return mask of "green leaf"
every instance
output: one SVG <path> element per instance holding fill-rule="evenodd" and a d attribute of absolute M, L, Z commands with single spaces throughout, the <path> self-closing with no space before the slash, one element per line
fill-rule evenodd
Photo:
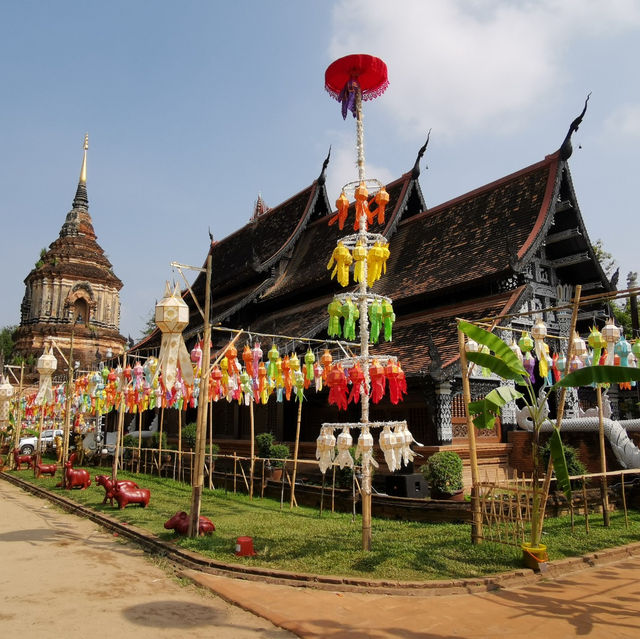
<path fill-rule="evenodd" d="M 492 372 L 504 379 L 508 379 L 517 380 L 523 383 L 522 376 L 524 375 L 519 372 L 515 371 L 502 360 L 490 354 L 478 352 L 469 352 L 467 355 L 467 360 L 479 365 L 490 370 Z"/>
<path fill-rule="evenodd" d="M 573 387 L 588 386 L 592 384 L 613 383 L 619 383 L 635 381 L 640 381 L 640 369 L 629 367 L 605 365 L 601 366 L 597 365 L 581 368 L 571 373 L 556 383 L 553 387 Z"/>
<path fill-rule="evenodd" d="M 495 421 L 499 411 L 504 405 L 511 401 L 522 397 L 523 395 L 508 385 L 493 390 L 483 399 L 468 403 L 469 414 L 472 416 L 475 427 L 479 429 L 490 429 L 494 427 Z"/>
<path fill-rule="evenodd" d="M 568 468 L 560 435 L 559 429 L 554 427 L 549 443 L 550 453 L 558 485 L 561 489 L 570 503 L 572 494 Z"/>
<path fill-rule="evenodd" d="M 459 329 L 470 338 L 482 345 L 489 347 L 495 354 L 500 359 L 513 371 L 523 375 L 527 374 L 522 363 L 508 345 L 501 339 L 492 333 L 487 331 L 468 322 L 460 321 L 458 324 Z"/>

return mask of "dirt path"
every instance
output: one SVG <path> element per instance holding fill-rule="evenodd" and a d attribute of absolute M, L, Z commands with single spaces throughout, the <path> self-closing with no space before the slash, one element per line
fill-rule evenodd
<path fill-rule="evenodd" d="M 58 637 L 91 639 L 105 637 L 146 639 L 178 636 L 182 638 L 213 637 L 220 639 L 290 638 L 294 636 L 263 619 L 229 604 L 208 592 L 191 585 L 184 586 L 132 545 L 123 543 L 90 522 L 60 511 L 46 501 L 31 496 L 7 482 L 0 481 L 0 632 L 3 637 L 15 636 L 52 639 Z"/>

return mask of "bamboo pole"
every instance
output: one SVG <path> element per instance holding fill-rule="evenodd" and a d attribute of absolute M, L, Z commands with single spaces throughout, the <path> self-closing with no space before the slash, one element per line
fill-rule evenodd
<path fill-rule="evenodd" d="M 210 447 L 209 452 L 209 477 L 208 486 L 210 490 L 213 489 L 213 474 L 214 470 L 213 447 L 213 429 L 212 406 L 212 400 L 209 398 L 208 420 L 209 428 L 209 443 Z"/>
<path fill-rule="evenodd" d="M 158 469 L 158 475 L 161 476 L 162 462 L 162 450 L 163 432 L 164 410 L 163 404 L 160 408 L 160 416 L 159 435 L 158 452 L 159 456 Z"/>
<path fill-rule="evenodd" d="M 237 455 L 235 450 L 233 453 L 233 491 L 234 495 L 236 493 L 237 483 Z"/>
<path fill-rule="evenodd" d="M 332 477 L 332 481 L 331 504 L 331 512 L 334 513 L 335 511 L 335 487 L 336 471 L 336 467 L 334 464 L 333 468 Z M 324 473 L 323 475 L 323 490 L 324 488 Z"/>
<path fill-rule="evenodd" d="M 599 383 L 596 388 L 599 424 L 599 438 L 600 460 L 600 469 L 603 474 L 600 483 L 603 518 L 603 523 L 605 527 L 609 527 L 610 523 L 607 480 L 606 474 L 607 470 L 604 425 L 603 407 L 602 402 L 602 391 L 601 386 Z"/>
<path fill-rule="evenodd" d="M 178 414 L 178 481 L 183 481 L 182 468 L 182 411 L 178 406 L 177 410 Z"/>
<path fill-rule="evenodd" d="M 142 412 L 140 409 L 138 412 L 138 439 L 137 462 L 137 473 L 141 472 L 140 471 L 140 465 L 142 453 L 141 454 L 142 446 Z"/>
<path fill-rule="evenodd" d="M 195 467 L 191 473 L 192 492 L 190 514 L 190 520 L 188 533 L 191 538 L 199 535 L 199 523 L 201 504 L 201 498 L 204 482 L 204 469 L 206 445 L 206 431 L 209 402 L 208 392 L 209 388 L 209 372 L 211 345 L 211 328 L 210 315 L 211 293 L 212 257 L 210 249 L 207 257 L 206 268 L 204 322 L 203 339 L 204 346 L 201 369 L 199 398 L 197 413 Z"/>
<path fill-rule="evenodd" d="M 472 482 L 471 500 L 472 506 L 472 543 L 476 544 L 480 543 L 483 535 L 483 527 L 479 499 L 479 476 L 475 435 L 475 426 L 468 409 L 468 405 L 471 401 L 470 386 L 468 372 L 468 364 L 466 355 L 464 334 L 458 327 L 458 342 L 460 357 L 460 363 L 464 402 L 467 421 L 469 451 L 471 468 Z"/>
<path fill-rule="evenodd" d="M 291 489 L 290 509 L 292 509 L 295 501 L 295 484 L 297 473 L 298 456 L 300 436 L 302 406 L 302 400 L 299 399 L 295 440 L 294 449 L 294 454 Z"/>
<path fill-rule="evenodd" d="M 624 473 L 621 476 L 621 487 L 623 506 L 625 521 L 625 528 L 629 528 L 628 515 L 625 490 L 625 478 Z"/>
<path fill-rule="evenodd" d="M 590 530 L 589 520 L 588 507 L 587 495 L 586 488 L 586 483 L 583 475 L 582 482 L 582 493 L 584 505 L 585 525 L 586 533 L 589 534 Z"/>
<path fill-rule="evenodd" d="M 250 500 L 253 500 L 254 482 L 255 445 L 255 433 L 254 410 L 254 402 L 253 397 L 251 395 L 249 405 L 250 427 L 250 471 L 249 494 Z"/>
<path fill-rule="evenodd" d="M 24 376 L 24 363 L 22 361 L 19 381 L 18 400 L 18 407 L 16 411 L 14 426 L 13 445 L 11 445 L 7 460 L 9 468 L 12 469 L 15 467 L 15 462 L 13 452 L 18 447 L 22 429 L 22 418 L 21 411 Z"/>
<path fill-rule="evenodd" d="M 71 413 L 72 393 L 74 369 L 73 353 L 74 345 L 75 320 L 71 330 L 70 347 L 68 366 L 67 385 L 65 399 L 65 412 L 63 432 L 63 442 L 62 469 L 62 489 L 66 488 L 66 470 L 65 465 L 68 459 L 69 447 L 69 440 L 71 424 Z"/>

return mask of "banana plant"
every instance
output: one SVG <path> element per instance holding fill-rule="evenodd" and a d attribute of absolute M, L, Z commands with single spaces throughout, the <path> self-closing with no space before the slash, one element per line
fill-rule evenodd
<path fill-rule="evenodd" d="M 476 428 L 492 428 L 502 408 L 511 401 L 521 399 L 525 402 L 533 423 L 532 451 L 533 461 L 532 502 L 530 543 L 532 548 L 539 546 L 542 529 L 541 523 L 544 516 L 545 504 L 541 503 L 539 444 L 539 436 L 543 424 L 547 419 L 546 403 L 550 395 L 558 389 L 585 386 L 595 384 L 640 381 L 640 369 L 628 367 L 598 365 L 581 368 L 567 375 L 553 385 L 544 385 L 537 397 L 528 373 L 517 356 L 505 342 L 494 334 L 468 322 L 460 321 L 458 325 L 460 330 L 471 339 L 488 348 L 490 352 L 470 352 L 466 354 L 468 361 L 487 369 L 501 378 L 514 381 L 516 386 L 522 388 L 523 393 L 510 386 L 501 386 L 488 393 L 483 399 L 469 403 L 468 410 Z M 550 451 L 557 482 L 569 501 L 571 500 L 571 485 L 559 429 L 554 419 L 550 420 L 553 426 L 550 442 Z"/>

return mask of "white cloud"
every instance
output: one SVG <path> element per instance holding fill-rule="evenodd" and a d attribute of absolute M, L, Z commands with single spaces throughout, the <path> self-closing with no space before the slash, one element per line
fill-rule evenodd
<path fill-rule="evenodd" d="M 614 135 L 614 136 L 628 138 L 629 136 L 640 137 L 640 104 L 625 104 L 614 110 L 610 116 L 605 121 L 604 126 L 607 136 Z"/>
<path fill-rule="evenodd" d="M 536 2 L 516 2 L 505 0 L 402 0 L 391 7 L 389 0 L 343 0 L 334 7 L 332 39 L 329 52 L 333 58 L 356 52 L 369 52 L 384 59 L 389 65 L 390 87 L 385 95 L 383 108 L 388 111 L 401 134 L 411 136 L 432 128 L 443 136 L 465 135 L 484 128 L 503 133 L 512 130 L 552 97 L 564 81 L 567 62 L 564 58 L 572 41 L 593 38 L 613 38 L 615 34 L 640 25 L 640 4 L 631 0 L 612 0 L 606 3 L 596 0 L 540 0 Z"/>

